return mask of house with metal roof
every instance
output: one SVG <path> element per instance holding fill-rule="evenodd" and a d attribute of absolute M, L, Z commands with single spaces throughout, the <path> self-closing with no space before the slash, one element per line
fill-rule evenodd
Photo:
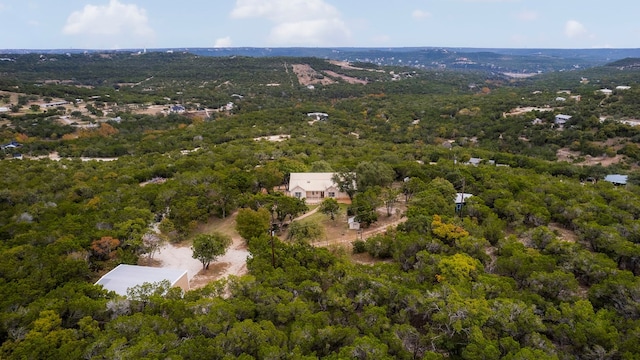
<path fill-rule="evenodd" d="M 618 186 L 621 185 L 626 185 L 628 180 L 628 175 L 614 174 L 610 174 L 605 177 L 604 180 Z"/>
<path fill-rule="evenodd" d="M 349 200 L 349 196 L 345 193 L 339 191 L 337 184 L 332 179 L 335 173 L 326 172 L 328 173 L 291 173 L 290 176 L 289 186 L 287 191 L 289 196 L 295 197 L 301 199 L 305 199 L 309 202 L 319 202 L 326 198 L 333 198 L 337 200 Z"/>
<path fill-rule="evenodd" d="M 179 287 L 185 291 L 189 291 L 189 283 L 187 270 L 183 270 L 167 268 L 159 268 L 133 265 L 121 264 L 100 278 L 95 284 L 103 286 L 106 290 L 113 291 L 120 295 L 127 296 L 128 289 L 147 283 L 156 283 L 167 280 L 173 287 Z"/>

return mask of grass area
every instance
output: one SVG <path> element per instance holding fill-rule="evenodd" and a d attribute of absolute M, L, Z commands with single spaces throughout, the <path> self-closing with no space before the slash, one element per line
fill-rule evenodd
<path fill-rule="evenodd" d="M 234 213 L 223 219 L 215 217 L 211 217 L 208 222 L 199 226 L 196 231 L 197 234 L 204 233 L 209 234 L 215 232 L 219 232 L 236 239 L 239 235 L 235 229 L 236 221 L 235 223 L 236 213 Z"/>
<path fill-rule="evenodd" d="M 299 220 L 302 223 L 318 223 L 324 228 L 324 237 L 321 241 L 328 241 L 342 239 L 349 235 L 346 212 L 348 205 L 344 204 L 340 204 L 340 213 L 335 218 L 335 220 L 331 220 L 329 216 L 319 212 L 317 212 L 303 219 Z M 354 241 L 355 239 L 355 232 L 354 235 Z"/>

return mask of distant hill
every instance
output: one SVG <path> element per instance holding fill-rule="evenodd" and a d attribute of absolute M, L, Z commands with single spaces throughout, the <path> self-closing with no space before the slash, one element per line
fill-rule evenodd
<path fill-rule="evenodd" d="M 640 58 L 634 58 L 636 57 L 632 58 L 625 58 L 608 64 L 605 66 L 627 69 L 639 69 L 640 67 Z"/>
<path fill-rule="evenodd" d="M 235 48 L 179 48 L 110 50 L 84 50 L 80 49 L 70 50 L 53 49 L 49 50 L 10 50 L 0 51 L 9 54 L 22 54 L 27 53 L 50 54 L 105 52 L 165 52 L 176 53 L 183 52 L 203 56 L 226 57 L 240 56 L 255 57 L 311 57 L 344 61 L 370 63 L 387 66 L 408 66 L 422 68 L 476 70 L 504 73 L 542 73 L 582 69 L 605 65 L 612 62 L 628 58 L 640 58 L 640 49 L 553 49 L 449 48 L 416 47 L 396 48 L 307 48 L 303 47 L 287 48 L 267 48 L 237 47 Z"/>

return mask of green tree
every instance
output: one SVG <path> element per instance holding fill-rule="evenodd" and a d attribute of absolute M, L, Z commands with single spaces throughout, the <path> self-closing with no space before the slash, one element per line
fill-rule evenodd
<path fill-rule="evenodd" d="M 359 193 L 355 195 L 349 208 L 351 213 L 355 216 L 355 220 L 362 223 L 366 228 L 378 220 L 378 215 L 377 208 L 381 203 L 379 199 L 377 191 L 374 189 L 370 189 L 365 192 Z"/>
<path fill-rule="evenodd" d="M 403 182 L 401 189 L 402 192 L 405 197 L 405 201 L 408 203 L 410 202 L 414 195 L 424 190 L 426 190 L 427 186 L 420 178 L 414 177 L 410 177 L 407 181 Z"/>
<path fill-rule="evenodd" d="M 332 180 L 336 185 L 338 187 L 339 191 L 345 193 L 349 196 L 350 200 L 353 200 L 354 196 L 357 191 L 357 183 L 356 181 L 357 177 L 355 172 L 342 171 L 344 172 L 338 172 L 333 175 Z"/>
<path fill-rule="evenodd" d="M 398 196 L 400 193 L 400 191 L 396 189 L 388 187 L 382 189 L 381 195 L 381 199 L 386 209 L 387 216 L 391 216 L 393 213 L 393 208 L 397 201 Z"/>
<path fill-rule="evenodd" d="M 339 204 L 336 199 L 331 198 L 327 198 L 322 201 L 322 202 L 319 207 L 319 211 L 326 215 L 330 216 L 331 220 L 335 220 L 336 214 L 337 216 L 340 212 L 340 208 Z"/>
<path fill-rule="evenodd" d="M 361 163 L 356 167 L 357 179 L 357 185 L 359 190 L 364 191 L 369 188 L 374 186 L 385 187 L 391 185 L 395 178 L 395 171 L 387 164 L 380 162 L 370 162 L 366 161 Z"/>
<path fill-rule="evenodd" d="M 208 269 L 210 263 L 220 256 L 225 254 L 232 241 L 230 237 L 218 232 L 215 232 L 211 234 L 201 234 L 196 236 L 193 241 L 192 248 L 193 253 L 192 257 L 199 260 L 203 265 L 203 269 Z"/>
<path fill-rule="evenodd" d="M 239 210 L 236 219 L 236 229 L 242 238 L 248 241 L 253 238 L 257 238 L 263 234 L 267 234 L 271 226 L 271 216 L 269 211 L 263 208 L 256 210 L 245 208 Z"/>
<path fill-rule="evenodd" d="M 316 222 L 308 221 L 293 221 L 288 227 L 287 240 L 291 241 L 300 242 L 312 241 L 320 239 L 324 236 L 324 232 L 322 226 Z"/>

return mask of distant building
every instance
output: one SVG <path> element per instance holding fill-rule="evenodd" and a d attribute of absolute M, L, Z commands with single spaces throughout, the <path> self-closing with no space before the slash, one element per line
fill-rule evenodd
<path fill-rule="evenodd" d="M 572 118 L 572 116 L 563 114 L 559 114 L 555 116 L 555 121 L 554 119 L 555 124 L 559 125 L 563 125 Z"/>
<path fill-rule="evenodd" d="M 613 92 L 613 90 L 605 88 L 606 89 L 601 89 L 597 91 L 601 93 L 608 96 L 612 94 Z"/>
<path fill-rule="evenodd" d="M 176 113 L 180 114 L 185 112 L 186 110 L 184 106 L 180 105 L 175 105 L 171 107 L 170 110 L 171 113 Z"/>
<path fill-rule="evenodd" d="M 616 88 L 614 89 L 619 90 L 628 90 L 632 87 L 628 86 L 616 86 Z"/>
<path fill-rule="evenodd" d="M 66 101 L 59 101 L 55 102 L 52 102 L 40 104 L 41 107 L 44 108 L 49 108 L 61 106 L 68 104 L 68 102 Z"/>
<path fill-rule="evenodd" d="M 628 175 L 614 174 L 610 174 L 605 177 L 604 180 L 605 181 L 609 182 L 617 186 L 619 186 L 626 185 L 628 180 Z"/>
<path fill-rule="evenodd" d="M 106 290 L 113 291 L 120 295 L 127 296 L 127 291 L 131 288 L 148 283 L 156 283 L 167 280 L 173 287 L 179 287 L 185 291 L 189 290 L 188 274 L 186 270 L 182 270 L 166 268 L 160 268 L 141 266 L 121 264 L 100 278 L 95 284 L 103 286 Z"/>
<path fill-rule="evenodd" d="M 232 111 L 234 107 L 235 106 L 233 102 L 228 102 L 227 104 L 221 107 L 221 111 Z"/>
<path fill-rule="evenodd" d="M 17 148 L 22 146 L 23 145 L 15 141 L 11 141 L 10 143 L 1 145 L 0 147 L 2 150 L 13 149 Z"/>
<path fill-rule="evenodd" d="M 330 116 L 326 113 L 318 112 L 313 112 L 306 115 L 309 117 L 316 117 L 314 118 L 318 121 L 325 120 Z"/>
<path fill-rule="evenodd" d="M 351 230 L 359 230 L 360 228 L 360 223 L 355 220 L 355 216 L 348 218 L 348 228 Z"/>
<path fill-rule="evenodd" d="M 472 197 L 473 195 L 474 194 L 466 193 L 457 193 L 456 195 L 455 202 L 456 212 L 460 211 L 466 202 L 468 198 Z"/>
<path fill-rule="evenodd" d="M 496 165 L 495 160 L 489 160 L 485 161 L 485 160 L 481 158 L 477 158 L 471 157 L 468 161 L 463 164 L 468 165 L 470 165 L 477 166 L 485 163 L 491 165 Z"/>

